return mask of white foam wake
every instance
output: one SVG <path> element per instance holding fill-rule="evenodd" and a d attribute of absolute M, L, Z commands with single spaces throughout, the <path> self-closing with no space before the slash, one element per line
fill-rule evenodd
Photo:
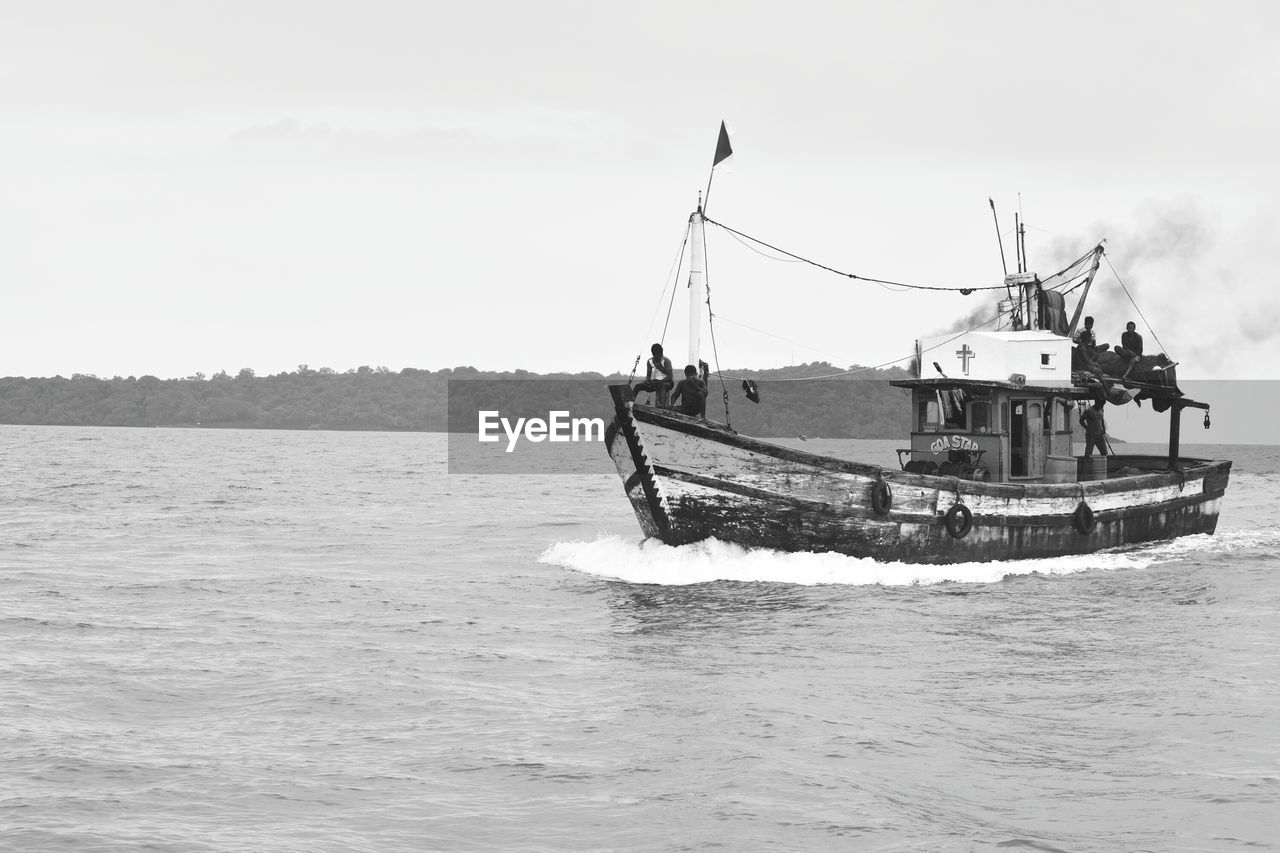
<path fill-rule="evenodd" d="M 563 542 L 550 546 L 538 559 L 543 563 L 563 566 L 577 571 L 636 584 L 685 585 L 716 581 L 769 582 L 805 585 L 832 584 L 897 586 L 934 584 L 943 582 L 990 583 L 1009 576 L 1034 574 L 1059 575 L 1098 569 L 1146 568 L 1161 557 L 1156 549 L 1027 560 L 930 565 L 888 562 L 829 553 L 790 553 L 761 549 L 748 549 L 714 539 L 675 548 L 650 539 L 639 545 L 635 540 L 608 534 L 590 542 Z"/>

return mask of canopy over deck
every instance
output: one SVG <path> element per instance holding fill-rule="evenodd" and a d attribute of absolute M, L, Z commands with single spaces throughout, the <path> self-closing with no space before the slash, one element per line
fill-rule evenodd
<path fill-rule="evenodd" d="M 1092 399 L 1096 393 L 1088 387 L 1031 384 L 1024 382 L 937 377 L 912 379 L 890 380 L 891 386 L 907 388 L 924 388 L 940 391 L 963 389 L 974 390 L 994 390 L 998 389 L 1037 395 L 1048 395 L 1078 399 Z"/>

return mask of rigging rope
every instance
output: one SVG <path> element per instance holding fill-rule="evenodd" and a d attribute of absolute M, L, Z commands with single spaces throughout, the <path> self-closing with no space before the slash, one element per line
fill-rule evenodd
<path fill-rule="evenodd" d="M 718 319 L 762 335 L 770 337 L 802 348 L 811 352 L 827 356 L 835 359 L 839 362 L 850 362 L 854 360 L 815 348 L 801 342 L 768 332 L 723 316 L 718 314 Z"/>
<path fill-rule="evenodd" d="M 1166 355 L 1168 355 L 1168 351 L 1158 337 L 1154 329 L 1149 322 L 1115 270 L 1108 257 L 1104 253 L 1104 257 L 1107 261 L 1109 267 L 1125 294 L 1152 335 L 1157 344 Z"/>
<path fill-rule="evenodd" d="M 739 231 L 709 218 L 704 217 L 704 221 L 723 229 L 730 233 L 816 267 L 853 280 L 865 281 L 881 285 L 906 289 L 967 293 L 982 290 L 996 290 L 1005 289 L 1005 285 L 986 286 L 963 288 L 918 285 L 858 275 L 842 271 L 791 252 Z"/>
<path fill-rule="evenodd" d="M 956 292 L 968 295 L 976 291 L 989 291 L 1006 289 L 1006 284 L 967 288 L 960 288 L 910 284 L 847 273 L 796 254 L 722 224 L 703 215 L 703 221 L 723 229 L 745 246 L 758 254 L 782 262 L 802 262 L 847 278 L 875 283 L 887 289 Z M 997 311 L 995 316 L 971 328 L 960 332 L 926 349 L 869 367 L 862 367 L 819 376 L 782 378 L 759 381 L 782 382 L 819 380 L 851 375 L 880 369 L 919 357 L 923 359 L 924 354 L 947 345 L 962 336 L 998 321 L 1004 313 Z M 713 356 L 716 362 L 716 374 L 721 383 L 726 415 L 726 425 L 729 424 L 729 397 L 725 377 L 736 382 L 745 378 L 725 374 L 720 368 L 714 325 L 715 315 L 711 305 L 711 291 L 704 242 L 704 284 L 706 288 L 706 302 L 708 310 L 708 320 L 713 346 Z M 1069 293 L 1081 286 L 1084 282 L 1071 283 L 1087 275 L 1089 271 L 1082 271 L 1066 278 L 1060 283 L 1048 289 Z M 1164 347 L 1116 273 L 1108 257 L 1107 262 L 1113 273 L 1158 344 Z M 721 317 L 727 322 L 809 349 L 806 345 Z M 692 225 L 692 216 L 676 260 L 677 277 Z M 785 255 L 792 260 L 770 256 L 754 248 L 744 241 L 749 241 Z M 1054 275 L 1061 275 L 1093 256 L 1092 250 Z M 675 292 L 673 287 L 662 337 L 664 343 L 674 302 Z"/>
<path fill-rule="evenodd" d="M 722 394 L 726 420 L 724 425 L 731 429 L 729 402 L 729 395 L 720 368 L 714 328 L 714 314 L 711 304 L 711 290 L 709 282 L 709 263 L 705 247 L 705 239 L 703 240 L 704 252 L 703 256 L 704 276 L 703 282 L 706 292 L 706 301 L 708 313 L 708 321 L 713 347 L 713 354 L 716 364 L 716 372 L 722 387 Z"/>
<path fill-rule="evenodd" d="M 846 371 L 818 376 L 804 377 L 792 377 L 773 379 L 754 379 L 750 381 L 783 382 L 807 381 L 827 379 L 856 374 L 879 369 L 915 358 L 917 353 L 913 353 L 907 356 L 884 362 L 875 366 L 854 368 Z M 920 351 L 919 354 L 922 359 L 924 354 L 947 345 L 964 335 L 982 328 L 996 322 L 1002 315 L 998 313 L 994 317 L 983 322 L 978 325 L 960 332 L 949 338 Z M 749 378 L 724 374 L 729 380 L 738 381 Z"/>
<path fill-rule="evenodd" d="M 662 291 L 657 301 L 649 324 L 646 330 L 646 338 L 652 329 L 657 315 L 661 308 L 661 303 L 666 295 L 667 287 L 673 287 L 677 279 L 679 268 L 683 259 L 685 244 L 688 238 L 690 225 L 687 224 L 681 246 L 670 270 Z M 667 322 L 669 322 L 670 304 L 667 315 Z M 664 338 L 667 324 L 664 323 Z"/>
<path fill-rule="evenodd" d="M 673 281 L 673 285 L 678 280 L 680 267 L 684 257 L 684 253 L 692 227 L 692 217 L 686 227 L 685 233 L 680 250 L 677 256 L 676 273 L 676 277 Z M 664 323 L 662 335 L 659 342 L 665 346 L 665 338 L 669 324 L 670 317 L 678 287 L 673 286 L 667 313 Z"/>
<path fill-rule="evenodd" d="M 790 258 L 779 257 L 764 252 L 756 248 L 749 242 L 741 237 L 735 232 L 729 230 L 730 236 L 742 245 L 751 251 L 761 256 L 778 262 L 789 263 L 802 263 L 802 259 L 790 257 Z"/>

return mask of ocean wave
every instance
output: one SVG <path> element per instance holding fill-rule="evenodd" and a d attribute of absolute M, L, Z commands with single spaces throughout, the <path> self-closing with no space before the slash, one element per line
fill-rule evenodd
<path fill-rule="evenodd" d="M 1072 574 L 1090 570 L 1143 569 L 1165 558 L 1159 547 L 1039 559 L 964 563 L 938 565 L 886 562 L 831 553 L 798 552 L 791 553 L 762 549 L 750 549 L 713 539 L 674 548 L 652 539 L 641 543 L 614 535 L 603 535 L 591 542 L 573 541 L 553 544 L 539 557 L 539 562 L 629 583 L 678 586 L 721 581 L 781 583 L 801 585 L 858 585 L 909 586 L 945 583 L 993 583 L 1012 576 Z"/>
<path fill-rule="evenodd" d="M 1262 555 L 1270 557 L 1280 550 L 1280 527 L 1274 526 L 1219 529 L 1215 534 L 1199 534 L 1161 542 L 1146 546 L 1150 550 L 1157 550 L 1162 559 L 1173 559 L 1190 556 L 1241 556 Z"/>

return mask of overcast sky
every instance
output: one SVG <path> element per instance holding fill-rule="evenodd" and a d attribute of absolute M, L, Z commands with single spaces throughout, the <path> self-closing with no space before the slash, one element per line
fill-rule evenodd
<path fill-rule="evenodd" d="M 625 371 L 661 332 L 654 313 L 697 193 L 705 185 L 721 118 L 734 130 L 732 170 L 716 173 L 709 216 L 832 266 L 871 276 L 951 287 L 999 284 L 1001 269 L 987 197 L 994 197 L 1008 231 L 1021 194 L 1031 266 L 1046 275 L 1105 236 L 1111 260 L 1184 377 L 1278 377 L 1280 160 L 1280 16 L 1272 3 L 1059 3 L 893 3 L 694 3 L 164 2 L 0 2 L 0 286 L 5 308 L 0 375 L 186 375 L 252 367 L 261 375 L 308 365 Z M 875 364 L 910 354 L 914 338 L 938 332 L 980 306 L 980 295 L 900 294 L 759 256 L 713 228 L 707 246 L 721 364 L 758 368 L 811 360 Z M 1137 317 L 1105 268 L 1090 306 L 1106 341 Z M 683 319 L 675 320 L 667 341 L 683 352 Z"/>

